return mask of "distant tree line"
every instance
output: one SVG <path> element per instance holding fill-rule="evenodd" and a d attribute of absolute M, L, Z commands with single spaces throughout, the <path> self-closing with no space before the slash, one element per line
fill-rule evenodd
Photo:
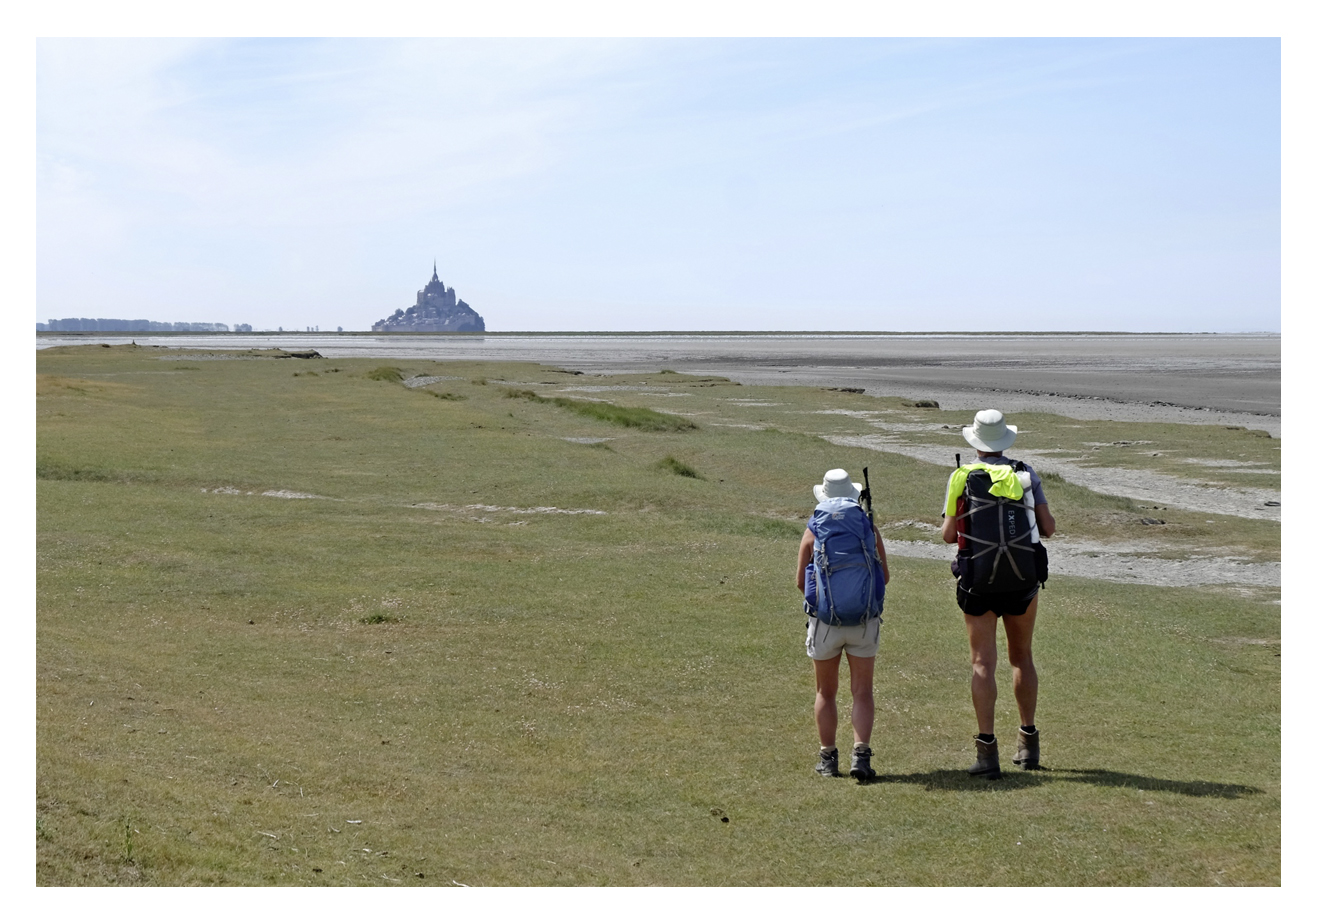
<path fill-rule="evenodd" d="M 98 332 L 121 331 L 180 332 L 229 332 L 231 327 L 222 323 L 182 322 L 161 322 L 142 319 L 134 320 L 95 318 L 50 319 L 47 323 L 36 323 L 37 331 L 91 331 Z M 252 332 L 251 324 L 237 324 L 234 328 L 234 332 Z"/>

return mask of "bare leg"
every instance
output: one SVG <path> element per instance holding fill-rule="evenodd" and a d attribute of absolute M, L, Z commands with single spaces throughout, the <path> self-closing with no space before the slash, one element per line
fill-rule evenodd
<path fill-rule="evenodd" d="M 1017 617 L 1002 617 L 1007 642 L 1008 654 L 1013 673 L 1013 685 L 1022 727 L 1034 724 L 1038 690 L 1038 679 L 1032 656 L 1032 639 L 1035 623 L 1038 599 L 1037 594 L 1024 613 Z"/>
<path fill-rule="evenodd" d="M 972 697 L 978 725 L 978 731 L 983 734 L 992 735 L 994 731 L 994 711 L 997 694 L 995 674 L 997 661 L 997 616 L 991 611 L 978 616 L 964 615 L 972 652 L 972 672 L 971 685 Z"/>
<path fill-rule="evenodd" d="M 841 654 L 829 660 L 814 660 L 816 682 L 815 715 L 821 747 L 830 748 L 836 746 L 836 732 L 838 719 L 836 697 L 838 689 Z"/>
<path fill-rule="evenodd" d="M 874 717 L 873 678 L 876 657 L 860 658 L 847 653 L 852 701 L 852 711 L 851 718 L 855 743 L 868 745 L 871 737 Z"/>

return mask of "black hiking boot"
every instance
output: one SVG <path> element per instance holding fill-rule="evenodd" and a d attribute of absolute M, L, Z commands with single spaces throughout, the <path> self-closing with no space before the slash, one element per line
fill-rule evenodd
<path fill-rule="evenodd" d="M 1012 762 L 1025 770 L 1039 770 L 1040 750 L 1039 734 L 1037 728 L 1029 734 L 1022 727 L 1018 732 L 1018 750 Z"/>
<path fill-rule="evenodd" d="M 839 756 L 837 748 L 834 748 L 830 751 L 821 751 L 819 761 L 815 768 L 816 772 L 825 777 L 840 777 L 839 766 Z"/>
<path fill-rule="evenodd" d="M 855 746 L 851 756 L 851 763 L 850 776 L 862 784 L 870 783 L 877 780 L 878 774 L 872 769 L 870 761 L 872 752 L 868 746 Z"/>
<path fill-rule="evenodd" d="M 974 741 L 976 752 L 976 762 L 968 769 L 967 773 L 973 776 L 980 776 L 992 780 L 1001 778 L 997 741 L 985 742 L 975 736 Z"/>

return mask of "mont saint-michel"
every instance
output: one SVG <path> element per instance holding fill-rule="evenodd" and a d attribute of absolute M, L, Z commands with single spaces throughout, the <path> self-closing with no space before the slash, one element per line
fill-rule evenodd
<path fill-rule="evenodd" d="M 411 332 L 484 332 L 485 324 L 484 319 L 464 301 L 457 299 L 454 287 L 446 287 L 438 277 L 436 262 L 431 279 L 417 294 L 416 303 L 405 310 L 399 309 L 390 316 L 374 324 L 371 331 L 384 332 L 400 331 Z"/>

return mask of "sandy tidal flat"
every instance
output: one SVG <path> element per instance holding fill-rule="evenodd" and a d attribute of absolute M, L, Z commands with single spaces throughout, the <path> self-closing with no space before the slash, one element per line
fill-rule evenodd
<path fill-rule="evenodd" d="M 277 335 L 156 336 L 40 336 L 36 347 L 105 341 L 179 348 L 313 348 L 329 358 L 372 357 L 397 359 L 535 361 L 587 372 L 657 371 L 664 368 L 696 374 L 720 374 L 744 384 L 796 384 L 863 388 L 872 395 L 932 398 L 948 409 L 974 409 L 988 402 L 1007 412 L 1038 411 L 1091 419 L 1246 425 L 1280 435 L 1281 339 L 1277 334 L 985 334 L 981 335 L 785 333 L 773 334 L 495 334 L 451 336 L 383 336 L 356 334 L 290 333 Z"/>

